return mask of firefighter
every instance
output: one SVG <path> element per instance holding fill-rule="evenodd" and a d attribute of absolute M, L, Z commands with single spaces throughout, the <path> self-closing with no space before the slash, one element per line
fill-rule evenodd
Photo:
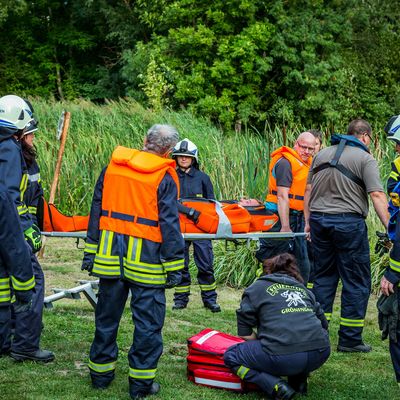
<path fill-rule="evenodd" d="M 331 319 L 339 278 L 342 282 L 340 327 L 337 350 L 343 352 L 371 352 L 371 346 L 363 342 L 362 334 L 371 286 L 370 253 L 367 228 L 365 221 L 369 210 L 369 196 L 380 220 L 386 229 L 388 222 L 387 201 L 379 175 L 377 162 L 370 153 L 369 146 L 372 140 L 372 130 L 370 124 L 361 118 L 350 122 L 346 135 L 332 135 L 331 146 L 323 149 L 314 157 L 308 178 L 305 196 L 305 231 L 310 233 L 315 257 L 314 294 L 326 313 L 327 319 Z"/>
<path fill-rule="evenodd" d="M 191 244 L 193 244 L 193 250 L 194 260 L 198 270 L 197 278 L 201 291 L 201 296 L 205 307 L 213 312 L 220 312 L 221 308 L 217 302 L 216 286 L 213 267 L 213 253 L 211 240 L 202 240 L 188 241 L 185 241 L 185 265 L 182 275 L 182 281 L 175 289 L 173 310 L 177 310 L 186 308 L 189 300 L 191 280 L 189 269 L 189 249 Z M 196 145 L 188 139 L 184 139 L 176 145 L 172 153 L 172 158 L 177 162 L 177 172 L 180 184 L 180 198 L 185 199 L 196 198 L 215 199 L 213 186 L 208 175 L 199 170 L 198 149 Z"/>
<path fill-rule="evenodd" d="M 18 215 L 13 200 L 4 186 L 0 183 L 0 356 L 11 353 L 11 289 L 15 297 L 15 301 L 13 304 L 14 311 L 16 315 L 27 312 L 31 308 L 33 290 L 35 286 L 35 280 L 33 274 L 32 265 L 30 261 L 30 249 L 24 238 L 21 228 Z"/>
<path fill-rule="evenodd" d="M 19 216 L 20 223 L 26 240 L 32 249 L 31 258 L 33 258 L 32 252 L 38 251 L 41 246 L 41 236 L 39 228 L 34 224 L 24 199 L 28 184 L 28 172 L 21 148 L 21 140 L 25 130 L 31 123 L 33 119 L 33 108 L 28 101 L 14 95 L 8 95 L 0 98 L 0 182 L 5 188 L 13 201 Z M 40 318 L 39 326 L 32 326 L 29 322 L 25 324 L 16 323 L 11 356 L 17 360 L 51 361 L 54 357 L 53 353 L 39 349 L 39 340 L 42 323 Z M 18 315 L 18 321 L 22 321 L 31 311 Z M 41 285 L 39 283 L 38 288 L 39 294 Z M 35 293 L 35 305 L 37 299 Z"/>
<path fill-rule="evenodd" d="M 35 289 L 32 300 L 32 306 L 30 310 L 24 313 L 15 314 L 15 330 L 13 339 L 11 356 L 16 360 L 21 361 L 28 359 L 45 362 L 53 361 L 55 357 L 53 352 L 40 349 L 40 339 L 43 326 L 42 319 L 44 300 L 44 291 L 45 287 L 43 270 L 35 254 L 40 248 L 33 248 L 31 258 L 35 279 Z M 38 128 L 38 124 L 36 120 L 32 119 L 24 130 L 20 142 L 25 163 L 26 163 L 28 175 L 28 185 L 24 195 L 24 202 L 28 209 L 35 231 L 40 231 L 37 216 L 38 205 L 41 201 L 43 194 L 40 177 L 40 173 L 36 158 L 36 151 L 33 143 L 35 133 Z"/>
<path fill-rule="evenodd" d="M 392 164 L 389 178 L 387 184 L 387 191 L 390 197 L 389 207 L 390 219 L 388 229 L 389 237 L 393 244 L 389 257 L 389 264 L 381 280 L 381 290 L 385 298 L 383 298 L 384 304 L 377 304 L 380 311 L 379 319 L 380 321 L 380 326 L 383 331 L 383 337 L 389 336 L 389 348 L 397 382 L 400 387 L 400 318 L 399 314 L 400 306 L 400 292 L 398 287 L 400 282 L 400 201 L 400 157 L 397 157 Z M 398 115 L 391 118 L 385 127 L 385 131 L 388 135 L 388 139 L 394 141 L 396 153 L 400 154 L 400 116 Z M 382 236 L 382 240 L 378 241 L 376 250 L 384 252 L 388 249 Z"/>
<path fill-rule="evenodd" d="M 279 148 L 271 154 L 271 161 L 269 167 L 269 174 L 268 193 L 265 204 L 267 209 L 273 212 L 279 216 L 279 220 L 269 232 L 303 232 L 304 228 L 303 217 L 304 197 L 307 175 L 311 164 L 312 156 L 314 153 L 316 142 L 314 135 L 309 132 L 303 132 L 298 137 L 293 149 L 285 146 Z M 308 280 L 310 267 L 307 252 L 306 244 L 304 238 L 296 238 L 293 240 L 260 240 L 260 248 L 256 254 L 257 259 L 262 262 L 266 259 L 282 253 L 288 252 L 295 255 L 302 275 L 306 283 Z"/>
<path fill-rule="evenodd" d="M 237 311 L 237 334 L 247 341 L 228 348 L 224 356 L 225 364 L 242 379 L 255 384 L 275 400 L 282 399 L 288 400 L 294 397 L 296 393 L 307 394 L 307 378 L 310 372 L 319 368 L 328 358 L 330 354 L 329 336 L 327 331 L 328 323 L 320 306 L 316 301 L 312 292 L 305 287 L 294 257 L 292 254 L 285 253 L 263 261 L 263 268 L 264 275 L 246 289 L 243 295 L 240 307 Z M 283 380 L 281 376 L 288 376 L 288 381 Z M 256 328 L 257 332 L 252 331 Z"/>
<path fill-rule="evenodd" d="M 175 161 L 166 158 L 178 140 L 178 132 L 170 125 L 154 125 L 147 133 L 142 151 L 119 146 L 114 150 L 110 163 L 101 173 L 94 190 L 82 268 L 100 278 L 98 300 L 95 312 L 95 335 L 90 351 L 89 369 L 93 387 L 101 389 L 107 388 L 114 378 L 118 352 L 116 340 L 119 323 L 129 292 L 131 296 L 130 305 L 134 327 L 133 342 L 128 355 L 129 365 L 129 391 L 132 399 L 143 398 L 160 390 L 159 384 L 154 381 L 158 362 L 163 350 L 161 333 L 165 317 L 165 288 L 175 287 L 180 281 L 184 262 L 184 241 L 180 230 L 177 203 L 179 183 L 175 168 Z"/>

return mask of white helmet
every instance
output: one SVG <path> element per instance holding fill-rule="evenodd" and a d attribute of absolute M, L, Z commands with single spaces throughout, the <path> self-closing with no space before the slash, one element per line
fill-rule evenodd
<path fill-rule="evenodd" d="M 2 127 L 11 129 L 20 130 L 24 129 L 29 123 L 32 119 L 33 110 L 26 101 L 19 97 L 14 95 L 7 95 L 0 98 L 0 129 Z"/>
<path fill-rule="evenodd" d="M 384 130 L 387 134 L 387 138 L 394 141 L 398 144 L 400 144 L 400 115 L 396 115 L 396 116 L 391 117 L 384 129 Z"/>
<path fill-rule="evenodd" d="M 176 144 L 173 150 L 172 154 L 172 158 L 174 158 L 177 156 L 182 156 L 191 157 L 195 159 L 198 164 L 198 149 L 196 145 L 188 139 L 186 138 Z"/>
<path fill-rule="evenodd" d="M 27 125 L 24 130 L 23 132 L 23 136 L 31 134 L 37 131 L 38 129 L 38 122 L 34 119 L 32 119 Z"/>

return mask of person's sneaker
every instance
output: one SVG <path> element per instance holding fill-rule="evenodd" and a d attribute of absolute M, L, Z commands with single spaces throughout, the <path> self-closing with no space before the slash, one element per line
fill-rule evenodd
<path fill-rule="evenodd" d="M 219 304 L 215 303 L 204 303 L 204 307 L 210 310 L 214 313 L 221 312 L 221 308 Z"/>
<path fill-rule="evenodd" d="M 150 396 L 156 394 L 160 391 L 160 384 L 156 383 L 158 382 L 153 382 L 149 390 L 145 392 L 135 392 L 131 391 L 130 393 L 131 399 L 135 400 L 138 399 L 147 398 L 145 397 Z"/>
<path fill-rule="evenodd" d="M 50 362 L 54 360 L 55 356 L 53 352 L 47 350 L 43 350 L 39 349 L 39 350 L 32 352 L 18 352 L 12 351 L 11 350 L 10 355 L 14 360 L 19 361 L 24 361 L 28 360 L 42 362 Z"/>
<path fill-rule="evenodd" d="M 173 307 L 172 305 L 172 310 L 178 310 L 185 309 L 187 306 L 187 304 L 179 303 L 174 303 Z"/>
<path fill-rule="evenodd" d="M 296 392 L 288 383 L 282 380 L 276 384 L 272 393 L 272 398 L 275 400 L 289 400 L 293 398 L 295 396 Z"/>
<path fill-rule="evenodd" d="M 360 344 L 352 347 L 350 347 L 339 345 L 337 347 L 337 351 L 340 352 L 347 352 L 351 353 L 360 352 L 366 353 L 371 352 L 372 348 L 370 345 L 363 343 Z"/>
<path fill-rule="evenodd" d="M 308 389 L 307 375 L 298 375 L 294 376 L 289 376 L 288 378 L 288 382 L 289 386 L 293 388 L 296 392 L 297 393 L 301 395 L 307 395 Z"/>

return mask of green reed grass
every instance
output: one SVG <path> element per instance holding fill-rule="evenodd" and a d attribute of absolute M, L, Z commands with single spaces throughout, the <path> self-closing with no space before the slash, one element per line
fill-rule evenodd
<path fill-rule="evenodd" d="M 283 144 L 291 146 L 299 133 L 308 128 L 299 126 L 285 127 L 270 127 L 267 123 L 263 132 L 247 127 L 243 133 L 223 132 L 204 118 L 195 117 L 186 111 L 176 112 L 165 110 L 158 113 L 145 109 L 136 102 L 125 100 L 98 105 L 85 101 L 58 103 L 32 99 L 40 123 L 36 141 L 43 184 L 47 197 L 52 182 L 59 144 L 56 138 L 57 122 L 62 110 L 71 111 L 71 121 L 55 203 L 67 214 L 88 214 L 94 186 L 99 173 L 107 164 L 114 148 L 118 145 L 137 148 L 142 148 L 144 135 L 148 128 L 155 123 L 166 123 L 174 125 L 178 129 L 181 139 L 188 137 L 199 147 L 201 168 L 211 176 L 217 199 L 238 199 L 242 197 L 265 199 L 268 179 L 268 166 L 271 152 Z M 233 286 L 242 286 L 252 282 L 257 265 L 254 256 L 254 246 L 240 246 L 233 251 L 226 251 L 223 243 L 215 242 L 215 267 L 218 280 Z M 382 178 L 386 181 L 390 168 L 390 162 L 394 157 L 393 146 L 386 140 L 383 131 L 374 128 L 375 136 L 372 150 L 380 165 Z M 375 231 L 383 229 L 373 211 L 369 213 L 368 224 L 370 233 L 371 249 L 375 244 Z M 372 260 L 374 283 L 378 282 L 386 258 L 379 259 L 372 254 Z M 324 142 L 328 145 L 329 135 L 328 129 L 321 129 L 324 133 Z"/>

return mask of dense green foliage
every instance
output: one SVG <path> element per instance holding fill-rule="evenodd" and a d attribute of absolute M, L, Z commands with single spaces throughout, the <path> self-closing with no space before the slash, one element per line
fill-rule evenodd
<path fill-rule="evenodd" d="M 0 0 L 0 32 L 3 39 L 0 43 L 0 94 L 15 93 L 61 99 L 83 98 L 100 101 L 128 96 L 155 109 L 168 106 L 174 109 L 187 108 L 200 115 L 204 115 L 226 127 L 239 129 L 250 124 L 260 129 L 265 121 L 282 126 L 300 123 L 305 126 L 329 126 L 330 130 L 358 115 L 382 123 L 400 107 L 399 87 L 400 73 L 398 20 L 400 11 L 388 0 L 298 0 L 294 1 L 274 0 L 217 0 L 213 1 L 183 0 L 85 0 L 63 1 L 49 0 L 27 1 Z"/>

